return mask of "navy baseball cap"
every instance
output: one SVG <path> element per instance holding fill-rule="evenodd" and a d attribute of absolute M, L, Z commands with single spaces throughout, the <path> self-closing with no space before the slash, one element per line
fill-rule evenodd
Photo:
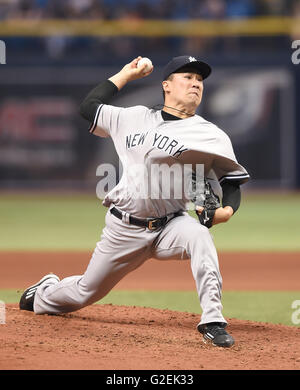
<path fill-rule="evenodd" d="M 184 55 L 186 56 L 181 56 L 175 57 L 166 65 L 163 71 L 163 80 L 166 80 L 170 75 L 170 74 L 178 72 L 180 69 L 185 67 L 194 68 L 202 76 L 203 80 L 209 76 L 211 72 L 212 71 L 210 66 L 206 63 L 201 61 L 198 61 L 195 57 Z"/>

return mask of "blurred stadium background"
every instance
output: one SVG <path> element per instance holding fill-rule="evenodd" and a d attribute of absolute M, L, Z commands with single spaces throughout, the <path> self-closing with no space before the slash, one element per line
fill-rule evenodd
<path fill-rule="evenodd" d="M 293 53 L 292 42 L 300 38 L 300 0 L 123 0 L 0 0 L 0 38 L 6 44 L 6 63 L 0 66 L 0 191 L 45 189 L 58 190 L 64 189 L 94 191 L 99 180 L 95 172 L 100 163 L 113 163 L 118 168 L 118 159 L 111 141 L 97 138 L 88 133 L 88 124 L 78 113 L 78 105 L 93 86 L 115 73 L 138 54 L 151 58 L 156 69 L 150 77 L 130 84 L 115 99 L 114 104 L 124 106 L 143 104 L 149 107 L 162 103 L 161 85 L 161 69 L 173 56 L 188 54 L 209 62 L 213 68 L 213 74 L 205 83 L 205 94 L 198 113 L 218 125 L 230 135 L 239 161 L 247 168 L 253 178 L 245 189 L 266 189 L 295 190 L 300 187 L 300 160 L 298 151 L 300 147 L 300 71 L 300 65 L 293 64 L 291 57 Z"/>

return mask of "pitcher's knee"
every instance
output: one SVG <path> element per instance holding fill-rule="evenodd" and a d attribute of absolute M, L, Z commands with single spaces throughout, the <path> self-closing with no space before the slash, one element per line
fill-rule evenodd
<path fill-rule="evenodd" d="M 196 223 L 186 226 L 182 234 L 188 242 L 189 241 L 202 240 L 211 239 L 211 236 L 209 231 L 208 228 L 196 222 Z"/>
<path fill-rule="evenodd" d="M 111 290 L 104 287 L 106 286 L 99 286 L 101 285 L 95 286 L 91 286 L 85 285 L 81 283 L 80 285 L 79 283 L 78 296 L 78 303 L 83 307 L 94 303 L 98 301 L 104 297 Z"/>
<path fill-rule="evenodd" d="M 204 253 L 207 255 L 211 254 L 215 257 L 215 248 L 212 237 L 209 231 L 205 226 L 198 224 L 199 225 L 194 225 L 193 229 L 187 229 L 184 234 L 185 244 L 186 249 L 190 256 L 194 256 L 201 257 Z"/>

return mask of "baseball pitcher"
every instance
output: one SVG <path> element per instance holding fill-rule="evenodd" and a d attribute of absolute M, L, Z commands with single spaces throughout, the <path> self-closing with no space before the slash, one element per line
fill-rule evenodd
<path fill-rule="evenodd" d="M 123 167 L 123 174 L 118 184 L 105 196 L 103 203 L 108 209 L 100 241 L 97 243 L 88 267 L 83 275 L 70 276 L 61 280 L 55 274 L 48 274 L 24 292 L 20 300 L 20 309 L 33 311 L 37 314 L 58 314 L 78 310 L 103 298 L 122 278 L 151 258 L 180 260 L 189 259 L 202 311 L 201 319 L 197 327 L 204 341 L 220 347 L 231 347 L 234 343 L 233 337 L 226 331 L 227 321 L 223 316 L 221 300 L 222 284 L 217 253 L 209 229 L 215 224 L 227 222 L 239 208 L 241 199 L 240 185 L 250 179 L 247 171 L 237 161 L 229 137 L 219 128 L 195 113 L 202 100 L 203 82 L 211 73 L 211 66 L 191 56 L 180 56 L 172 59 L 163 69 L 162 84 L 164 103 L 161 109 L 152 109 L 139 105 L 127 108 L 112 106 L 109 102 L 127 83 L 150 75 L 153 68 L 146 70 L 146 65 L 138 66 L 141 57 L 136 58 L 122 68 L 119 72 L 97 86 L 89 93 L 80 106 L 80 112 L 90 123 L 90 132 L 99 137 L 111 137 Z M 189 215 L 188 208 L 192 201 L 195 205 L 196 219 Z M 165 172 L 173 173 L 174 180 L 163 180 Z"/>

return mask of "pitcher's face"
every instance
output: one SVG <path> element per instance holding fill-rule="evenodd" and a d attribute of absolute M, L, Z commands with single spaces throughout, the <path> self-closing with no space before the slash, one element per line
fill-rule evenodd
<path fill-rule="evenodd" d="M 203 82 L 202 77 L 200 74 L 192 72 L 186 72 L 182 73 L 175 73 L 171 75 L 171 77 L 163 82 L 163 86 L 165 93 L 165 98 L 167 102 L 171 105 L 173 101 L 176 104 L 182 105 L 188 107 L 193 107 L 197 108 L 200 104 L 202 99 L 203 89 Z"/>

